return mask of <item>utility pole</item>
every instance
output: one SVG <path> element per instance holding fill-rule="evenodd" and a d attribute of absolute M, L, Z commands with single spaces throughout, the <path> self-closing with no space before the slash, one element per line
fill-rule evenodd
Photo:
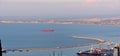
<path fill-rule="evenodd" d="M 0 40 L 0 56 L 2 56 L 2 50 L 1 39 Z"/>
<path fill-rule="evenodd" d="M 55 51 L 53 51 L 53 56 L 55 56 Z"/>
<path fill-rule="evenodd" d="M 60 56 L 62 56 L 63 55 L 61 50 Z"/>

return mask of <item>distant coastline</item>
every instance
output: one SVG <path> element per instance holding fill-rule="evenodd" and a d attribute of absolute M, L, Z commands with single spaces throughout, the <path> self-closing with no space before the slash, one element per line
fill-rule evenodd
<path fill-rule="evenodd" d="M 78 20 L 51 20 L 53 19 L 49 20 L 37 20 L 31 19 L 29 20 L 25 19 L 27 20 L 20 19 L 22 20 L 18 19 L 20 20 L 14 19 L 0 19 L 0 23 L 13 24 L 11 23 L 24 24 L 89 24 L 102 25 L 111 25 L 120 26 L 120 17 L 119 17 L 115 19 L 113 18 L 114 19 L 109 18 L 111 19 L 99 19 L 95 18 L 94 20 L 94 18 L 92 19 Z"/>

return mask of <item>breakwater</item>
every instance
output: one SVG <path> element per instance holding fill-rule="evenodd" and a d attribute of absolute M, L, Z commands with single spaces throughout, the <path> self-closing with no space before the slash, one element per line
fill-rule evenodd
<path fill-rule="evenodd" d="M 105 42 L 105 40 L 97 38 L 91 38 L 87 37 L 75 36 L 71 36 L 74 38 L 79 38 L 91 40 L 97 40 L 99 44 L 101 44 Z"/>

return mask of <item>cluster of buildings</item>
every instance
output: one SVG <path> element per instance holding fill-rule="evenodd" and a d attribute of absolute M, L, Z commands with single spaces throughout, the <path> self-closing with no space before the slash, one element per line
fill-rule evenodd
<path fill-rule="evenodd" d="M 120 43 L 118 43 L 113 49 L 109 49 L 97 48 L 91 48 L 90 50 L 84 51 L 80 51 L 76 54 L 79 56 L 120 56 Z"/>
<path fill-rule="evenodd" d="M 111 18 L 93 18 L 89 19 L 77 20 L 56 20 L 50 19 L 52 20 L 46 20 L 34 19 L 26 20 L 28 19 L 24 20 L 26 19 L 19 20 L 21 19 L 16 20 L 18 19 L 8 19 L 4 20 L 6 19 L 2 19 L 1 18 L 0 23 L 28 23 L 41 24 L 93 24 L 106 25 L 120 25 L 120 17 L 113 17 Z"/>

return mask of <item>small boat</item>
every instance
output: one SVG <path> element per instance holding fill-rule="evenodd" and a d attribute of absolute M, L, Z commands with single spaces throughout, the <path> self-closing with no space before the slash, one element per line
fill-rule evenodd
<path fill-rule="evenodd" d="M 41 30 L 41 32 L 54 32 L 54 30 L 52 29 L 45 29 Z"/>

